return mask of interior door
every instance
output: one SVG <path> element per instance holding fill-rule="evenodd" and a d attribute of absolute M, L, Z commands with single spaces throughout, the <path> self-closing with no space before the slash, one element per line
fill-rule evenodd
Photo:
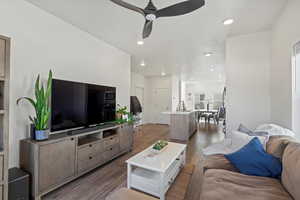
<path fill-rule="evenodd" d="M 156 88 L 155 90 L 154 88 L 153 102 L 154 100 L 153 109 L 153 114 L 154 120 L 153 118 L 154 123 L 163 124 L 170 124 L 170 115 L 162 114 L 162 112 L 170 111 L 170 107 L 171 97 L 169 90 L 170 89 L 164 88 Z"/>

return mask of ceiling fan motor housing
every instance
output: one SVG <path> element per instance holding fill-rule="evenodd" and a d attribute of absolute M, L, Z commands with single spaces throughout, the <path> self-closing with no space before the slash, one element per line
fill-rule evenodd
<path fill-rule="evenodd" d="M 155 12 L 156 14 L 157 9 L 154 5 L 151 0 L 150 0 L 148 4 L 144 10 L 145 12 L 145 16 L 146 20 L 153 21 L 157 18 L 156 17 Z"/>

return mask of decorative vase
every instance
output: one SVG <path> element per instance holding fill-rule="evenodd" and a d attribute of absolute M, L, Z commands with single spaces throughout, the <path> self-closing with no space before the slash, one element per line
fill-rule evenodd
<path fill-rule="evenodd" d="M 40 141 L 47 140 L 49 137 L 49 130 L 35 130 L 35 140 Z"/>
<path fill-rule="evenodd" d="M 120 113 L 116 113 L 116 118 L 117 120 L 121 120 L 122 118 L 122 114 Z"/>
<path fill-rule="evenodd" d="M 30 124 L 30 139 L 35 140 L 35 128 L 34 124 Z"/>

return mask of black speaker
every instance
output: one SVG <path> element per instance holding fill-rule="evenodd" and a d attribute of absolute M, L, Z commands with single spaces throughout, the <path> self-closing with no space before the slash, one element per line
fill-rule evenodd
<path fill-rule="evenodd" d="M 29 200 L 29 174 L 20 169 L 15 167 L 16 168 L 13 168 L 9 169 L 8 186 L 8 200 Z"/>

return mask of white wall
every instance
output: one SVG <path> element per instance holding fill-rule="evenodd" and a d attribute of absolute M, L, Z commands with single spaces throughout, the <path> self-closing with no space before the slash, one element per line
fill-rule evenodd
<path fill-rule="evenodd" d="M 172 105 L 172 78 L 169 76 L 162 77 L 158 76 L 156 77 L 146 77 L 145 80 L 145 111 L 144 115 L 145 123 L 157 123 L 156 106 L 155 104 L 156 100 L 154 95 L 155 89 L 167 89 L 169 92 L 169 98 L 168 100 L 169 104 L 168 106 L 171 111 Z M 162 121 L 167 121 L 169 125 L 170 117 L 167 115 L 161 115 L 166 119 Z"/>
<path fill-rule="evenodd" d="M 145 77 L 143 75 L 133 72 L 131 72 L 131 96 L 136 96 L 136 89 L 137 87 L 142 88 L 144 89 L 145 87 Z"/>
<path fill-rule="evenodd" d="M 145 123 L 144 119 L 145 113 L 145 78 L 143 75 L 133 72 L 131 72 L 131 96 L 137 96 L 141 104 L 142 108 L 142 113 L 139 114 L 139 116 L 141 119 L 140 123 L 143 124 Z"/>
<path fill-rule="evenodd" d="M 272 32 L 272 54 L 271 77 L 271 116 L 272 122 L 279 124 L 288 128 L 292 128 L 297 134 L 298 138 L 300 138 L 300 121 L 299 123 L 300 115 L 300 101 L 298 95 L 294 96 L 296 100 L 293 108 L 292 104 L 293 100 L 292 77 L 292 67 L 291 62 L 293 47 L 300 39 L 300 28 L 299 24 L 300 14 L 300 0 L 289 0 L 287 5 L 285 9 L 275 25 L 274 26 Z M 294 110 L 294 117 L 297 121 L 292 121 L 293 112 Z"/>
<path fill-rule="evenodd" d="M 175 75 L 174 74 L 171 78 L 172 84 L 171 82 L 172 92 L 172 107 L 170 111 L 176 111 L 178 105 L 180 100 L 180 93 L 181 95 L 180 88 L 181 88 L 179 84 L 181 83 L 179 76 Z"/>
<path fill-rule="evenodd" d="M 48 70 L 52 69 L 56 78 L 97 84 L 108 85 L 117 87 L 117 102 L 124 105 L 129 105 L 130 87 L 130 56 L 123 52 L 93 37 L 92 36 L 22 0 L 0 0 L 0 34 L 12 38 L 11 49 L 11 65 L 10 98 L 10 166 L 17 166 L 19 159 L 19 140 L 28 136 L 27 126 L 29 123 L 28 118 L 28 114 L 33 112 L 31 107 L 25 103 L 20 106 L 15 106 L 16 99 L 21 96 L 32 96 L 34 80 L 39 72 L 46 79 Z"/>
<path fill-rule="evenodd" d="M 229 132 L 238 127 L 239 123 L 242 123 L 251 128 L 255 128 L 259 124 L 270 121 L 270 96 L 269 83 L 271 47 L 270 34 L 269 32 L 262 32 L 253 34 L 234 37 L 227 39 L 226 44 L 226 74 L 227 82 L 226 80 L 227 92 L 227 126 Z"/>

